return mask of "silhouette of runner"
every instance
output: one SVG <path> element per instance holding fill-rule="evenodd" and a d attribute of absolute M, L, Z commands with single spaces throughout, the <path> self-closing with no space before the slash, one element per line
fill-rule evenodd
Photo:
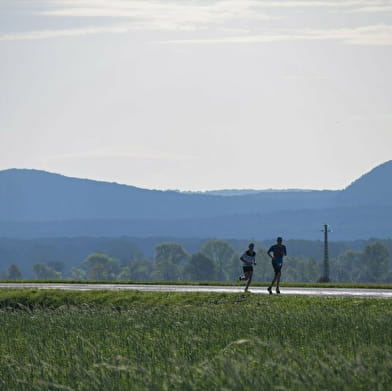
<path fill-rule="evenodd" d="M 282 238 L 278 236 L 276 244 L 271 246 L 267 252 L 267 254 L 271 257 L 272 261 L 272 265 L 274 270 L 274 277 L 270 285 L 267 289 L 270 294 L 272 294 L 272 287 L 276 281 L 276 293 L 280 295 L 279 283 L 280 283 L 282 264 L 283 266 L 283 257 L 287 255 L 286 246 L 282 244 Z"/>
<path fill-rule="evenodd" d="M 243 270 L 244 274 L 239 277 L 240 282 L 241 281 L 247 281 L 247 283 L 245 288 L 245 292 L 247 292 L 250 284 L 252 280 L 253 272 L 253 265 L 256 265 L 256 253 L 254 250 L 254 244 L 250 243 L 247 250 L 241 255 L 240 260 L 244 263 L 243 268 Z"/>

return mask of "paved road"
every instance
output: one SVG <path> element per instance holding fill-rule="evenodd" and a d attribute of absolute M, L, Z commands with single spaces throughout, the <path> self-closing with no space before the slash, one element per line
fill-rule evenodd
<path fill-rule="evenodd" d="M 215 292 L 238 293 L 243 292 L 243 287 L 237 286 L 201 286 L 179 285 L 153 285 L 131 284 L 75 284 L 53 283 L 0 283 L 0 288 L 12 288 L 16 289 L 25 288 L 48 289 L 57 289 L 81 291 L 96 290 L 133 290 L 163 292 Z M 283 287 L 280 294 L 290 295 L 325 296 L 348 297 L 388 298 L 392 298 L 392 290 L 376 289 L 318 288 L 299 288 Z M 266 287 L 254 287 L 249 288 L 251 292 L 257 294 L 268 294 Z"/>

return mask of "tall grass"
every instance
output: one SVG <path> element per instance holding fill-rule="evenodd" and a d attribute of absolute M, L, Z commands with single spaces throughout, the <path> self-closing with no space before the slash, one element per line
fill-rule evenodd
<path fill-rule="evenodd" d="M 1 283 L 23 284 L 28 283 L 37 283 L 72 284 L 97 284 L 118 285 L 122 284 L 143 285 L 168 285 L 217 286 L 234 286 L 232 285 L 244 286 L 243 282 L 223 281 L 152 281 L 108 280 L 53 280 L 27 279 L 25 280 L 1 280 Z M 331 283 L 307 282 L 281 282 L 281 287 L 299 287 L 332 288 L 353 288 L 376 289 L 392 289 L 392 283 L 367 283 L 361 282 L 339 283 L 329 282 Z M 265 282 L 253 281 L 251 286 L 269 286 L 270 281 Z"/>
<path fill-rule="evenodd" d="M 100 292 L 66 293 L 62 300 L 29 300 L 34 294 L 56 298 L 57 292 L 33 292 L 25 293 L 26 301 L 10 299 L 13 293 L 1 295 L 0 325 L 0 389 L 11 390 L 265 390 L 390 390 L 392 382 L 392 301 L 371 299 L 287 297 L 235 294 L 192 294 L 127 292 L 109 293 Z"/>

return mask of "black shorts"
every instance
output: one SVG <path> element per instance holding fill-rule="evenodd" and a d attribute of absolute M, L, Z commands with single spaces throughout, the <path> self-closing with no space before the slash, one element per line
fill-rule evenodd
<path fill-rule="evenodd" d="M 245 273 L 254 271 L 253 270 L 253 266 L 243 266 L 243 272 Z"/>
<path fill-rule="evenodd" d="M 282 265 L 283 264 L 280 264 L 272 263 L 273 269 L 274 267 L 274 272 L 277 273 L 281 271 Z"/>

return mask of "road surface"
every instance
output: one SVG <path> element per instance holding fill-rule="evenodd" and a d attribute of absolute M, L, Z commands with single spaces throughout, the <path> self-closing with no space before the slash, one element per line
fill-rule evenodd
<path fill-rule="evenodd" d="M 8 288 L 19 289 L 24 288 L 47 289 L 58 289 L 78 291 L 101 290 L 110 290 L 114 291 L 125 290 L 134 290 L 156 292 L 209 292 L 232 293 L 242 293 L 244 288 L 240 286 L 203 286 L 181 285 L 160 285 L 126 284 L 76 284 L 54 283 L 0 283 L 0 288 Z M 370 289 L 348 288 L 307 288 L 281 287 L 281 295 L 293 295 L 351 297 L 386 298 L 392 298 L 392 290 L 384 289 Z M 257 294 L 268 294 L 266 287 L 250 286 L 250 292 Z"/>

